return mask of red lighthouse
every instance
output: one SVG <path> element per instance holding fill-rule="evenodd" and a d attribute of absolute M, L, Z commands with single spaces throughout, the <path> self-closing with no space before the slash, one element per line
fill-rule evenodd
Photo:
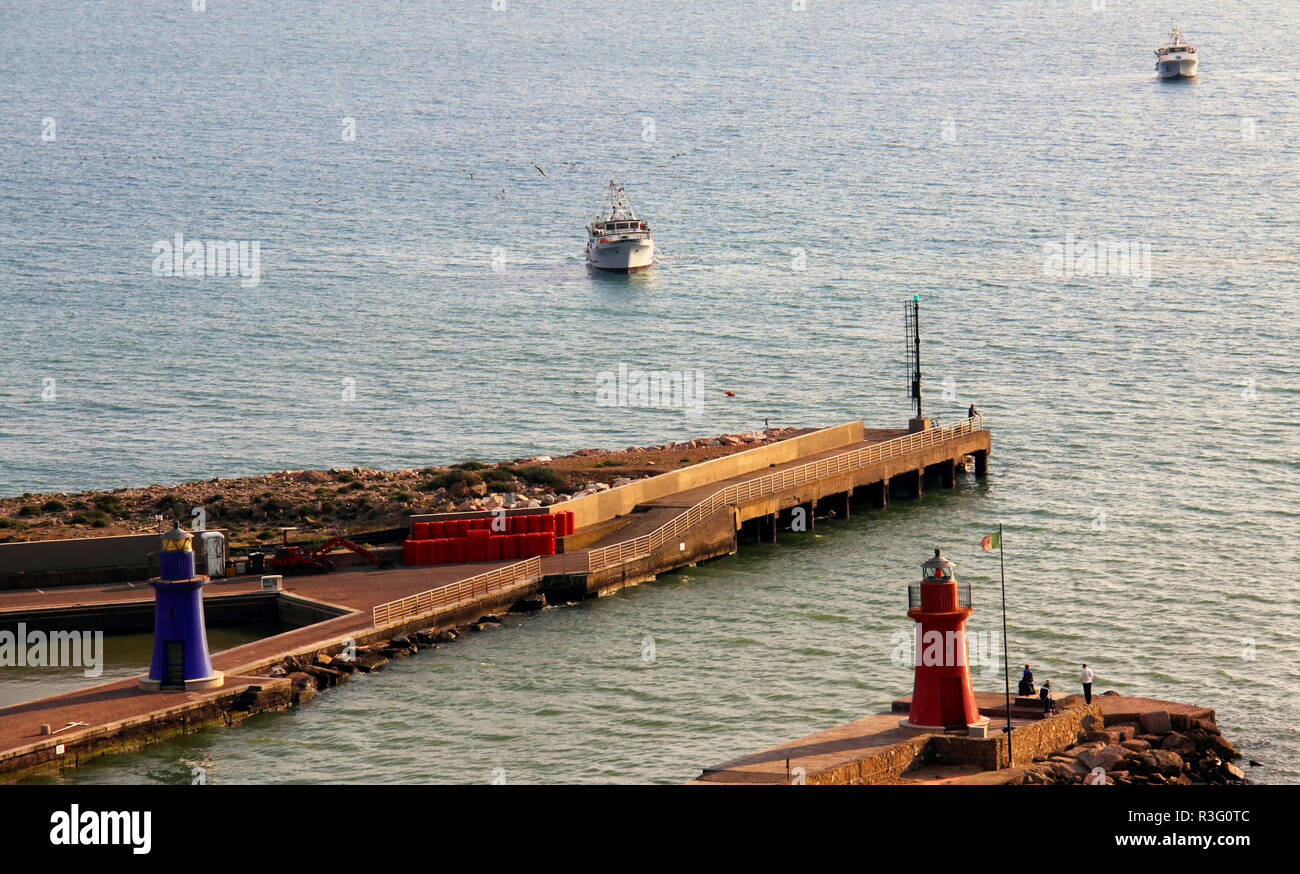
<path fill-rule="evenodd" d="M 905 727 L 935 730 L 986 726 L 990 720 L 979 713 L 970 680 L 965 622 L 972 612 L 968 586 L 959 587 L 954 575 L 954 566 L 936 548 L 934 557 L 922 563 L 922 582 L 909 585 L 909 616 L 917 623 L 914 651 L 915 673 L 914 686 L 908 719 L 899 723 Z"/>

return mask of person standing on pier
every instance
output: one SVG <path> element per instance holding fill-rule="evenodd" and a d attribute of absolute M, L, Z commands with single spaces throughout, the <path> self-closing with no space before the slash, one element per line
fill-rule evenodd
<path fill-rule="evenodd" d="M 1085 701 L 1087 704 L 1091 704 L 1092 688 L 1092 684 L 1094 675 L 1091 669 L 1084 662 L 1080 675 L 1080 680 L 1084 689 Z"/>
<path fill-rule="evenodd" d="M 977 417 L 978 413 L 974 404 L 972 403 L 969 407 L 968 414 L 968 418 L 972 418 Z"/>
<path fill-rule="evenodd" d="M 1054 709 L 1054 700 L 1052 695 L 1050 679 L 1044 681 L 1039 693 L 1044 705 L 1044 716 L 1051 714 Z"/>

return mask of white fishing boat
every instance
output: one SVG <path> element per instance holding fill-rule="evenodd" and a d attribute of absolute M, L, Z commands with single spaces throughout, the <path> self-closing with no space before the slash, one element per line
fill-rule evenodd
<path fill-rule="evenodd" d="M 622 185 L 611 180 L 598 216 L 587 226 L 588 234 L 586 257 L 589 264 L 598 269 L 619 272 L 626 272 L 651 266 L 654 253 L 654 243 L 648 223 L 636 217 Z"/>
<path fill-rule="evenodd" d="M 1191 78 L 1196 76 L 1198 61 L 1195 48 L 1188 44 L 1178 28 L 1174 27 L 1165 44 L 1156 50 L 1156 72 L 1161 79 Z"/>

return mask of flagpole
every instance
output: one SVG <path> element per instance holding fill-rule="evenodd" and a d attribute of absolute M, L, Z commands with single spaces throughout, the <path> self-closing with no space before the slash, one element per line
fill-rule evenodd
<path fill-rule="evenodd" d="M 1006 620 L 1005 569 L 1003 539 L 1002 526 L 999 522 L 999 547 L 1001 574 L 1002 617 L 1004 654 L 1004 673 L 1006 714 L 1007 726 L 1006 731 L 1008 743 L 1008 767 L 1012 766 L 1011 707 L 1009 688 L 1009 663 Z"/>

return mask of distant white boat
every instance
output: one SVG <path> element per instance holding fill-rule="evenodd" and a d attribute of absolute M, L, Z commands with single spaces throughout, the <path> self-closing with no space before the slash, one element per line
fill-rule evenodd
<path fill-rule="evenodd" d="M 599 213 L 587 227 L 588 237 L 586 252 L 587 261 L 594 268 L 618 272 L 627 272 L 651 266 L 654 253 L 654 243 L 648 223 L 639 219 L 635 214 L 622 186 L 611 180 Z"/>
<path fill-rule="evenodd" d="M 1178 28 L 1174 27 L 1165 44 L 1154 51 L 1157 57 L 1156 70 L 1159 77 L 1165 79 L 1196 77 L 1198 60 L 1195 49 L 1186 42 Z"/>

